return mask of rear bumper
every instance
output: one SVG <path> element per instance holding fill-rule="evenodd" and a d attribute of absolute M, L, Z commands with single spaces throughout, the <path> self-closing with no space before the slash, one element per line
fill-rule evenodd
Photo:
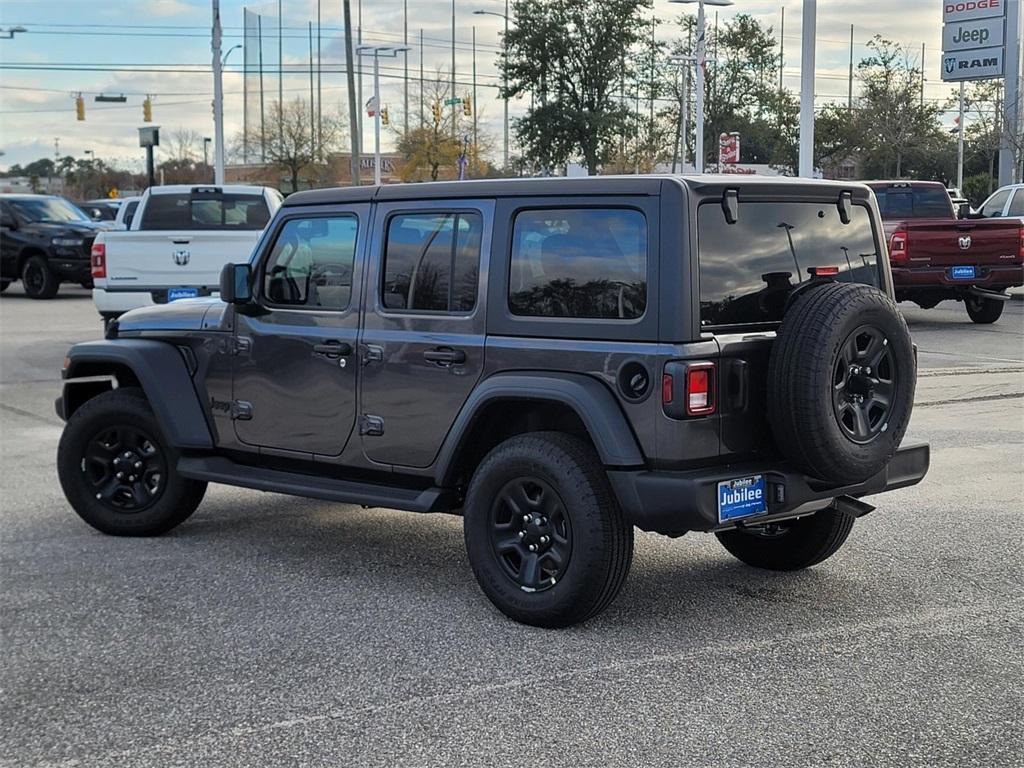
<path fill-rule="evenodd" d="M 734 527 L 733 522 L 722 526 L 718 520 L 718 482 L 758 474 L 765 475 L 768 485 L 768 513 L 744 520 L 750 523 L 784 519 L 824 508 L 840 497 L 857 498 L 918 484 L 928 472 L 930 451 L 928 443 L 904 443 L 884 470 L 861 484 L 838 486 L 809 478 L 780 463 L 762 463 L 752 462 L 684 472 L 630 471 L 609 471 L 608 476 L 621 507 L 629 520 L 640 529 L 671 535 L 680 535 L 688 531 L 712 531 Z"/>
<path fill-rule="evenodd" d="M 893 267 L 891 271 L 895 288 L 898 293 L 902 290 L 918 292 L 923 292 L 929 289 L 936 289 L 940 292 L 947 293 L 967 292 L 970 287 L 977 286 L 993 290 L 999 290 L 1024 284 L 1024 265 L 977 265 L 977 277 L 971 280 L 954 280 L 950 276 L 948 267 L 927 267 L 915 268 Z"/>

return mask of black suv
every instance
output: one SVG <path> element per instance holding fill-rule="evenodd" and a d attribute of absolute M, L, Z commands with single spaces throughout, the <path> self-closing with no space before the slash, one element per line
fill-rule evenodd
<path fill-rule="evenodd" d="M 61 282 L 73 282 L 92 288 L 90 260 L 91 246 L 99 230 L 103 228 L 75 206 L 61 197 L 48 195 L 0 194 L 0 291 L 4 290 L 16 279 L 22 279 L 25 294 L 31 298 L 42 299 L 52 298 L 58 291 Z"/>
<path fill-rule="evenodd" d="M 928 445 L 900 446 L 911 412 L 916 376 L 915 350 L 895 304 L 878 209 L 868 188 L 860 184 L 724 177 L 609 177 L 488 181 L 320 190 L 293 194 L 268 227 L 250 263 L 225 266 L 219 299 L 186 300 L 128 312 L 109 328 L 107 340 L 75 345 L 68 354 L 57 412 L 68 422 L 57 453 L 60 480 L 70 504 L 91 526 L 114 535 L 157 535 L 184 521 L 199 505 L 208 481 L 369 506 L 462 514 L 470 563 L 485 594 L 508 616 L 528 624 L 559 627 L 584 620 L 605 608 L 619 592 L 631 563 L 634 526 L 676 537 L 691 531 L 714 532 L 727 550 L 749 565 L 780 571 L 808 567 L 832 555 L 846 539 L 856 518 L 873 510 L 862 497 L 920 482 L 928 468 Z"/>

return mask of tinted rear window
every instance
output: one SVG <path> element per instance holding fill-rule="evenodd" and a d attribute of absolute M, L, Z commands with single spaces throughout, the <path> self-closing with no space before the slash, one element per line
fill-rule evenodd
<path fill-rule="evenodd" d="M 942 187 L 923 187 L 901 186 L 899 187 L 871 187 L 876 195 L 881 214 L 883 219 L 944 218 L 953 218 L 952 204 L 948 192 Z"/>
<path fill-rule="evenodd" d="M 146 203 L 140 228 L 146 230 L 214 230 L 220 229 L 261 230 L 270 219 L 269 210 L 261 194 L 194 195 L 190 194 L 154 194 Z"/>
<path fill-rule="evenodd" d="M 631 320 L 643 316 L 646 305 L 647 244 L 647 224 L 642 212 L 630 209 L 585 209 L 523 210 L 515 218 L 510 268 L 509 306 L 514 314 L 529 316 L 616 319 Z"/>
<path fill-rule="evenodd" d="M 807 269 L 814 267 L 839 267 L 838 280 L 879 285 L 878 254 L 868 209 L 860 205 L 853 206 L 850 224 L 842 224 L 835 203 L 798 203 L 740 202 L 737 222 L 731 225 L 726 222 L 721 205 L 716 202 L 702 204 L 698 210 L 698 251 L 699 257 L 701 326 L 748 325 L 780 321 L 787 296 L 794 287 L 811 279 Z"/>

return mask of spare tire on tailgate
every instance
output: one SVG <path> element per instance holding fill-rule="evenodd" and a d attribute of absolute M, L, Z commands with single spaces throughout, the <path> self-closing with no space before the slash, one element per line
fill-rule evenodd
<path fill-rule="evenodd" d="M 908 329 L 895 304 L 882 292 L 867 284 L 827 282 L 809 286 L 795 296 L 784 315 L 770 357 L 767 386 L 768 416 L 778 448 L 789 461 L 807 475 L 841 484 L 859 483 L 880 472 L 894 455 L 904 435 L 911 414 L 916 380 L 916 361 Z"/>

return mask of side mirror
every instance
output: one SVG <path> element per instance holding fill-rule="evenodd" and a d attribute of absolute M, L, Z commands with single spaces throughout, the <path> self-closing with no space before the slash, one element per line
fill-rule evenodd
<path fill-rule="evenodd" d="M 17 222 L 14 217 L 8 214 L 4 214 L 0 219 L 0 226 L 12 230 L 16 230 L 18 227 Z"/>
<path fill-rule="evenodd" d="M 957 209 L 957 218 L 962 219 L 967 219 L 971 217 L 972 213 L 970 204 L 966 202 L 960 203 Z"/>
<path fill-rule="evenodd" d="M 226 303 L 238 305 L 248 304 L 252 302 L 252 289 L 251 285 L 252 275 L 252 267 L 248 264 L 240 264 L 228 263 L 222 269 L 220 277 L 220 299 Z"/>

